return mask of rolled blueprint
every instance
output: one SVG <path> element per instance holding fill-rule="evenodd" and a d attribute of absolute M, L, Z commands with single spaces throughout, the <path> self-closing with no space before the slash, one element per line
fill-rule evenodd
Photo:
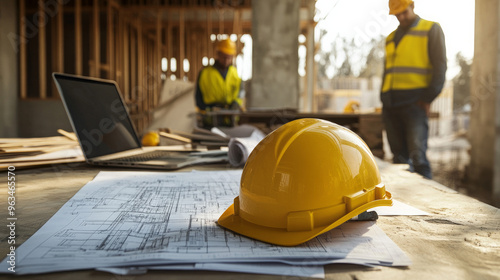
<path fill-rule="evenodd" d="M 228 158 L 229 162 L 232 166 L 239 167 L 244 166 L 250 154 L 258 143 L 264 138 L 264 134 L 257 130 L 252 133 L 250 137 L 239 137 L 231 138 L 228 145 Z"/>

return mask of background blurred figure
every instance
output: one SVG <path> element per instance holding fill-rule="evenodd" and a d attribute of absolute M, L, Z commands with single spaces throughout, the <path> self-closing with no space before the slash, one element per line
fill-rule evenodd
<path fill-rule="evenodd" d="M 443 31 L 438 23 L 433 22 L 422 19 L 414 13 L 414 2 L 410 0 L 389 0 L 390 14 L 395 15 L 401 25 L 386 38 L 386 50 L 385 65 L 381 95 L 383 106 L 382 114 L 391 151 L 394 155 L 393 163 L 410 163 L 410 170 L 418 173 L 431 180 L 432 176 L 431 167 L 426 155 L 428 135 L 428 117 L 431 102 L 438 96 L 443 87 L 447 68 L 445 43 Z"/>
<path fill-rule="evenodd" d="M 231 109 L 233 110 L 242 109 L 242 100 L 240 96 L 241 80 L 238 75 L 236 68 L 232 65 L 234 57 L 236 54 L 236 44 L 228 38 L 217 43 L 216 50 L 216 56 L 215 63 L 202 69 L 199 74 L 196 88 L 195 99 L 198 112 L 202 114 L 203 126 L 208 127 L 213 126 L 213 119 L 206 115 L 209 111 L 216 111 L 222 109 Z M 224 119 L 216 124 L 220 125 L 232 125 L 232 118 L 223 118 Z"/>

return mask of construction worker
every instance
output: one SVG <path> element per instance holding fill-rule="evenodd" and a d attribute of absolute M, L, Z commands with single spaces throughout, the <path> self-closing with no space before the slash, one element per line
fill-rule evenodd
<path fill-rule="evenodd" d="M 236 68 L 232 65 L 234 56 L 236 55 L 236 44 L 228 38 L 217 43 L 216 48 L 216 56 L 215 63 L 202 69 L 199 74 L 198 79 L 195 96 L 196 105 L 199 113 L 203 116 L 203 126 L 208 127 L 214 125 L 213 120 L 210 116 L 204 115 L 208 112 L 222 109 L 230 109 L 237 110 L 242 108 L 242 100 L 240 97 L 240 90 L 241 80 L 238 75 Z M 232 121 L 226 117 L 217 125 L 232 125 Z"/>
<path fill-rule="evenodd" d="M 431 167 L 426 155 L 428 135 L 428 119 L 430 104 L 440 93 L 444 84 L 447 67 L 445 41 L 443 31 L 438 23 L 425 20 L 414 13 L 414 2 L 410 0 L 389 0 L 389 14 L 395 15 L 401 25 L 386 38 L 386 50 L 385 65 L 381 95 L 381 100 L 383 105 L 382 114 L 389 143 L 393 156 L 393 163 L 410 163 L 410 170 L 418 173 L 427 178 L 432 179 Z"/>

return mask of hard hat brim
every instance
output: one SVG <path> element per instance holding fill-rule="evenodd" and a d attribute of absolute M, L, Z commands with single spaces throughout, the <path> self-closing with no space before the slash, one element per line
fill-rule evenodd
<path fill-rule="evenodd" d="M 286 229 L 266 227 L 251 223 L 234 214 L 234 203 L 221 215 L 217 222 L 221 226 L 239 234 L 258 240 L 269 243 L 282 246 L 295 246 L 303 243 L 342 224 L 352 218 L 372 208 L 380 206 L 392 206 L 392 195 L 386 191 L 386 197 L 383 199 L 375 200 L 367 203 L 355 209 L 329 225 L 317 227 L 309 231 L 287 231 Z"/>

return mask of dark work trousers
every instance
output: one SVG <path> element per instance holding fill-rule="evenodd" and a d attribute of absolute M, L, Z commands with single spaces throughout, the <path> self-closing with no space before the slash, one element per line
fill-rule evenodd
<path fill-rule="evenodd" d="M 410 170 L 418 173 L 426 178 L 431 179 L 432 175 L 431 167 L 426 155 L 428 138 L 428 118 L 424 109 L 415 103 L 395 108 L 383 108 L 382 114 L 389 144 L 393 155 L 393 163 L 406 163 L 410 165 Z"/>

